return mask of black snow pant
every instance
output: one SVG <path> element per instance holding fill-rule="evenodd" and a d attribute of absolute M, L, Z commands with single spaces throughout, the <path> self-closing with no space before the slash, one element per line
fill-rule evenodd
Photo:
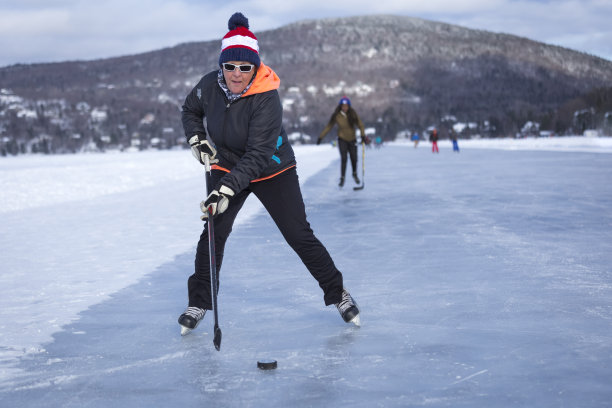
<path fill-rule="evenodd" d="M 351 162 L 352 170 L 353 174 L 357 173 L 356 172 L 357 167 L 357 146 L 355 141 L 348 142 L 338 137 L 338 144 L 341 160 L 341 177 L 344 177 L 345 175 L 347 164 L 347 153 L 349 154 Z"/>
<path fill-rule="evenodd" d="M 317 281 L 324 293 L 324 303 L 328 305 L 340 302 L 343 286 L 343 278 L 325 247 L 315 236 L 306 218 L 305 208 L 295 167 L 270 179 L 253 183 L 230 199 L 228 209 L 214 218 L 215 246 L 218 279 L 223 257 L 225 244 L 231 232 L 234 221 L 249 194 L 253 192 L 273 219 L 286 241 L 298 255 L 311 274 Z M 188 278 L 188 286 L 189 306 L 212 310 L 209 250 L 207 226 L 206 225 L 197 245 L 195 264 L 195 273 Z M 212 174 L 214 186 L 225 173 L 215 169 Z"/>

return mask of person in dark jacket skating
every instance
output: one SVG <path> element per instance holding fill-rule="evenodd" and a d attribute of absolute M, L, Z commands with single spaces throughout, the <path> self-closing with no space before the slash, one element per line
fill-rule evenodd
<path fill-rule="evenodd" d="M 182 121 L 186 137 L 197 160 L 204 164 L 204 156 L 208 155 L 213 166 L 211 170 L 214 189 L 201 204 L 204 221 L 207 217 L 209 208 L 214 218 L 214 230 L 217 271 L 221 268 L 225 245 L 237 214 L 251 192 L 259 199 L 278 227 L 286 241 L 298 255 L 323 291 L 325 305 L 335 304 L 345 322 L 360 323 L 358 306 L 343 285 L 343 275 L 336 267 L 328 251 L 315 236 L 307 220 L 296 169 L 296 160 L 282 123 L 282 107 L 278 92 L 280 80 L 276 73 L 260 60 L 257 37 L 249 30 L 248 18 L 236 12 L 228 21 L 229 31 L 222 40 L 222 49 L 219 59 L 219 69 L 205 75 L 187 96 L 182 109 Z M 204 316 L 206 310 L 212 310 L 208 233 L 205 227 L 197 246 L 194 274 L 188 278 L 188 307 L 178 320 L 186 332 L 195 328 Z"/>
<path fill-rule="evenodd" d="M 336 125 L 338 125 L 338 146 L 341 158 L 341 175 L 339 185 L 341 188 L 344 184 L 347 162 L 347 152 L 350 157 L 352 169 L 353 178 L 356 184 L 361 184 L 356 172 L 357 164 L 357 151 L 355 126 L 360 129 L 362 141 L 364 141 L 362 148 L 364 147 L 366 138 L 364 126 L 356 112 L 351 106 L 350 98 L 345 97 L 341 98 L 328 123 L 318 137 L 317 143 L 318 145 L 330 130 Z"/>

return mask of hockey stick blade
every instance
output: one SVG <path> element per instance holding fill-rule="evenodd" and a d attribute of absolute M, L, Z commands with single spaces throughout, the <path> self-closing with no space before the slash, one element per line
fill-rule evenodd
<path fill-rule="evenodd" d="M 362 152 L 362 184 L 359 186 L 353 188 L 354 191 L 360 190 L 364 189 L 365 185 L 365 143 L 362 137 L 362 144 L 361 148 Z"/>
<path fill-rule="evenodd" d="M 214 331 L 214 336 L 213 343 L 217 351 L 221 350 L 220 349 L 222 334 L 221 329 L 217 326 Z"/>

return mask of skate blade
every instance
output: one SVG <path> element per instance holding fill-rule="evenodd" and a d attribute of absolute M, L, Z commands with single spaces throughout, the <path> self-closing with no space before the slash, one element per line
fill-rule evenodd
<path fill-rule="evenodd" d="M 359 327 L 361 326 L 360 317 L 360 316 L 358 313 L 354 318 L 349 321 L 349 323 L 352 323 Z"/>
<path fill-rule="evenodd" d="M 186 335 L 192 331 L 193 330 L 184 326 L 180 325 L 181 329 L 181 336 L 185 336 Z"/>

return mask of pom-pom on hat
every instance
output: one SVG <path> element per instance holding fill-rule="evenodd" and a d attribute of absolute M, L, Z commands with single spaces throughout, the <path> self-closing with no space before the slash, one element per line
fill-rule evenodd
<path fill-rule="evenodd" d="M 340 105 L 344 104 L 348 104 L 348 106 L 351 106 L 351 103 L 349 98 L 348 97 L 344 97 L 340 99 L 339 104 Z"/>
<path fill-rule="evenodd" d="M 257 38 L 249 29 L 248 19 L 241 13 L 237 12 L 232 15 L 228 22 L 228 26 L 229 32 L 223 37 L 221 47 L 221 53 L 219 59 L 219 65 L 229 61 L 246 61 L 251 63 L 258 67 L 260 66 L 260 59 L 258 53 L 259 50 Z"/>

